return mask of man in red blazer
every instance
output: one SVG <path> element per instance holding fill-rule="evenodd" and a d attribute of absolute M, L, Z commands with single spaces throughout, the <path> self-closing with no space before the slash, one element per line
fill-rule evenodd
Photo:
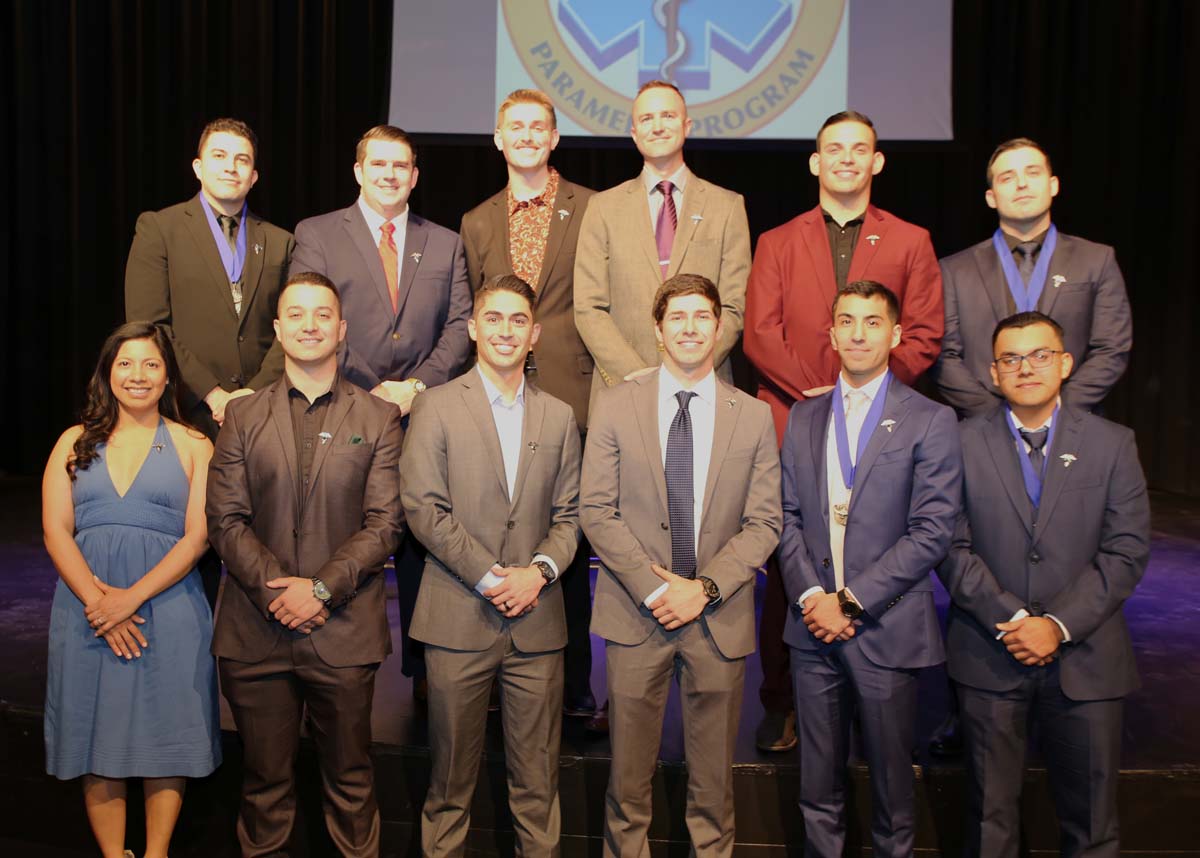
<path fill-rule="evenodd" d="M 819 131 L 809 167 L 819 183 L 819 206 L 760 236 L 748 282 L 743 351 L 759 372 L 758 397 L 771 405 L 778 438 L 783 437 L 792 404 L 830 390 L 837 377 L 840 363 L 830 344 L 831 310 L 838 289 L 853 281 L 868 279 L 884 284 L 900 299 L 902 340 L 890 355 L 890 371 L 910 386 L 938 357 L 944 322 L 941 276 L 928 232 L 870 204 L 871 183 L 885 166 L 871 119 L 853 110 L 830 115 Z M 756 735 L 757 745 L 764 750 L 787 750 L 796 745 L 791 684 L 783 628 L 786 618 L 786 597 L 772 560 L 760 627 L 759 649 L 764 678 L 759 694 L 767 714 Z"/>

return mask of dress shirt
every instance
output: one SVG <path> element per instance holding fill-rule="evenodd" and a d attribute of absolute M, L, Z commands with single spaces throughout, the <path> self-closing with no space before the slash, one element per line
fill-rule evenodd
<path fill-rule="evenodd" d="M 510 505 L 514 497 L 522 441 L 525 397 L 525 382 L 523 377 L 515 398 L 511 403 L 506 402 L 504 395 L 477 366 L 476 371 L 482 382 L 490 407 L 500 444 Z M 483 577 L 475 588 L 480 594 L 502 583 L 503 578 L 494 572 L 495 564 Z M 531 562 L 544 561 L 551 567 L 557 580 L 559 571 L 553 559 L 543 553 L 533 556 Z"/>
<path fill-rule="evenodd" d="M 330 442 L 330 438 L 322 435 L 323 424 L 332 396 L 332 387 L 336 380 L 336 375 L 329 388 L 310 402 L 306 394 L 300 390 L 287 378 L 290 415 L 294 436 L 294 442 L 300 471 L 299 478 L 302 491 L 301 498 L 306 497 L 309 485 L 311 471 L 317 445 Z"/>
<path fill-rule="evenodd" d="M 506 195 L 508 217 L 509 253 L 514 273 L 533 288 L 537 286 L 544 260 L 559 183 L 559 175 L 554 168 L 550 168 L 548 181 L 540 194 L 525 200 L 516 200 L 509 186 Z"/>
<path fill-rule="evenodd" d="M 685 388 L 663 364 L 658 370 L 658 430 L 663 468 L 666 463 L 666 451 L 671 425 L 679 409 L 676 393 L 682 390 L 690 390 L 696 394 L 688 403 L 692 426 L 693 486 L 694 505 L 693 509 L 694 543 L 698 557 L 699 539 L 703 514 L 704 495 L 711 458 L 715 423 L 717 386 L 715 372 L 711 371 L 691 388 Z M 663 583 L 643 601 L 647 607 L 665 591 L 669 584 Z"/>
<path fill-rule="evenodd" d="M 838 224 L 832 215 L 822 209 L 822 213 L 827 229 L 836 285 L 839 290 L 845 288 L 848 278 L 848 274 L 864 220 L 865 213 L 850 219 L 843 225 Z"/>
<path fill-rule="evenodd" d="M 373 240 L 377 247 L 381 245 L 382 237 L 381 227 L 389 221 L 370 207 L 361 195 L 356 202 L 365 220 Z M 395 227 L 393 239 L 397 249 L 399 268 L 402 269 L 404 262 L 404 252 L 407 224 L 410 208 L 406 206 L 403 212 L 391 219 Z"/>
<path fill-rule="evenodd" d="M 658 217 L 664 203 L 664 198 L 657 190 L 657 186 L 663 179 L 651 171 L 648 167 L 644 167 L 641 176 L 648 198 L 650 221 L 652 233 L 656 226 Z M 672 195 L 678 217 L 682 219 L 682 204 L 684 189 L 690 177 L 690 172 L 685 163 L 675 173 L 665 179 L 673 183 Z M 677 234 L 682 225 L 677 226 Z"/>

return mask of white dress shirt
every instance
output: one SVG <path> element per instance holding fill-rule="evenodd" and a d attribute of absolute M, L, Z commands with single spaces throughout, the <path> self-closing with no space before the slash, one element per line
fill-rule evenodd
<path fill-rule="evenodd" d="M 365 220 L 374 242 L 378 248 L 382 241 L 382 226 L 389 221 L 369 206 L 360 194 L 357 204 Z M 399 267 L 402 269 L 408 217 L 410 209 L 406 206 L 403 212 L 391 219 L 395 227 L 393 235 L 393 240 L 396 246 L 399 260 Z"/>
<path fill-rule="evenodd" d="M 651 231 L 654 232 L 659 214 L 664 204 L 664 196 L 657 191 L 657 184 L 664 180 L 644 166 L 641 176 L 648 197 Z M 685 187 L 691 175 L 685 163 L 673 174 L 665 179 L 673 184 L 672 196 L 675 203 L 677 216 L 682 216 L 682 201 Z"/>

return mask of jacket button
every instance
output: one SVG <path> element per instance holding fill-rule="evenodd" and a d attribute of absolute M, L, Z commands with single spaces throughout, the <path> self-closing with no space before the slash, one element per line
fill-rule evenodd
<path fill-rule="evenodd" d="M 1029 559 L 1031 563 L 1035 564 L 1039 563 L 1041 559 L 1039 553 L 1034 552 L 1030 555 Z"/>
<path fill-rule="evenodd" d="M 669 525 L 665 522 L 660 522 L 660 528 L 665 531 L 669 530 Z"/>
<path fill-rule="evenodd" d="M 515 521 L 511 520 L 510 520 L 506 522 L 506 528 L 510 530 L 514 528 L 515 526 Z"/>
<path fill-rule="evenodd" d="M 822 561 L 822 566 L 827 569 L 830 565 L 830 559 L 825 557 Z"/>
<path fill-rule="evenodd" d="M 400 334 L 398 333 L 392 333 L 391 337 L 393 341 L 397 341 L 400 340 Z"/>
<path fill-rule="evenodd" d="M 244 335 L 239 335 L 238 338 L 238 342 L 240 343 L 244 343 L 245 339 Z"/>

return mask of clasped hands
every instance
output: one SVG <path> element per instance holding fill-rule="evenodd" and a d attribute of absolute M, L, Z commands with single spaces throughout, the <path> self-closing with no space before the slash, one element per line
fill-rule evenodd
<path fill-rule="evenodd" d="M 491 573 L 503 579 L 501 583 L 482 592 L 482 596 L 490 601 L 496 610 L 507 618 L 516 618 L 528 613 L 537 607 L 539 594 L 546 582 L 540 569 L 534 565 L 519 567 L 503 567 L 497 564 L 490 569 Z"/>
<path fill-rule="evenodd" d="M 658 564 L 652 563 L 651 568 L 654 573 L 667 584 L 667 589 L 648 606 L 655 618 L 666 630 L 671 631 L 681 627 L 695 620 L 709 604 L 702 583 L 698 578 L 685 578 L 669 571 Z"/>
<path fill-rule="evenodd" d="M 852 620 L 843 613 L 837 593 L 815 593 L 803 603 L 802 613 L 806 627 L 811 634 L 820 641 L 827 644 L 837 641 L 847 641 L 855 635 L 857 626 L 861 621 Z"/>
<path fill-rule="evenodd" d="M 1064 639 L 1062 631 L 1057 623 L 1046 617 L 1027 616 L 1018 620 L 996 624 L 996 629 L 1005 633 L 1002 641 L 1012 657 L 1025 666 L 1043 666 L 1053 661 Z"/>
<path fill-rule="evenodd" d="M 415 383 L 411 380 L 399 381 L 385 380 L 371 390 L 372 394 L 395 404 L 400 408 L 402 415 L 407 415 L 411 409 L 412 402 L 416 395 Z"/>
<path fill-rule="evenodd" d="M 100 595 L 85 605 L 85 616 L 96 637 L 103 637 L 113 653 L 128 660 L 141 657 L 143 648 L 148 648 L 148 641 L 138 626 L 145 623 L 145 619 L 136 613 L 143 602 L 129 589 L 111 586 L 93 575 L 93 583 Z"/>
<path fill-rule="evenodd" d="M 282 577 L 266 581 L 266 587 L 284 591 L 269 603 L 268 610 L 276 620 L 289 629 L 300 631 L 306 635 L 325 624 L 330 615 L 328 607 L 313 594 L 314 583 L 310 578 L 292 577 Z"/>

